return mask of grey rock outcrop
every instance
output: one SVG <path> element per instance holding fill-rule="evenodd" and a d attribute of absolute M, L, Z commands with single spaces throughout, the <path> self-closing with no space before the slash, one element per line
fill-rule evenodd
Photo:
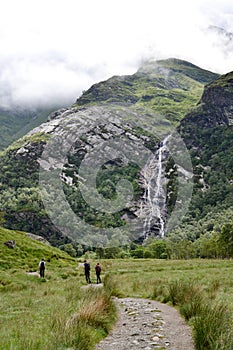
<path fill-rule="evenodd" d="M 26 233 L 26 236 L 30 238 L 45 244 L 47 245 L 51 245 L 50 244 L 46 239 L 41 236 L 31 233 Z"/>
<path fill-rule="evenodd" d="M 10 248 L 14 249 L 16 245 L 16 241 L 14 240 L 9 240 L 5 242 L 4 241 L 4 245 L 5 245 Z"/>

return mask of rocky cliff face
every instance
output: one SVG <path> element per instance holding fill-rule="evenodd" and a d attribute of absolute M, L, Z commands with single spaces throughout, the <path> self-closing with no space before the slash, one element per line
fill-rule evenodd
<path fill-rule="evenodd" d="M 139 187 L 134 179 L 139 171 L 137 166 L 129 163 L 134 160 L 129 158 L 136 146 L 136 150 L 140 155 L 141 149 L 149 147 L 151 151 L 155 150 L 157 139 L 153 136 L 148 136 L 130 122 L 136 115 L 127 110 L 116 110 L 100 107 L 89 107 L 80 109 L 64 109 L 51 114 L 48 122 L 43 124 L 32 131 L 23 139 L 13 145 L 1 156 L 1 161 L 4 165 L 0 171 L 2 188 L 1 197 L 2 207 L 6 214 L 6 226 L 41 234 L 51 242 L 60 244 L 65 242 L 60 232 L 67 233 L 63 223 L 58 222 L 59 229 L 54 226 L 50 216 L 46 213 L 38 191 L 40 169 L 59 171 L 62 183 L 66 192 L 67 200 L 76 214 L 95 224 L 102 221 L 108 226 L 116 226 L 124 224 L 123 216 L 127 220 L 131 217 L 135 217 L 135 212 L 137 208 L 135 201 L 125 209 L 120 210 L 115 214 L 109 214 L 104 218 L 83 201 L 81 192 L 76 188 L 85 184 L 79 173 L 79 167 L 85 155 L 94 151 L 98 146 L 97 158 L 101 159 L 100 169 L 99 190 L 107 192 L 111 191 L 114 198 L 116 182 L 122 172 L 126 174 L 128 178 L 134 181 L 135 189 L 139 192 Z M 115 149 L 110 143 L 117 139 L 119 148 L 123 147 L 126 156 L 119 155 L 120 150 Z M 47 147 L 51 142 L 56 142 L 56 146 L 48 156 L 44 156 Z M 11 203 L 5 200 L 5 194 L 16 199 Z M 47 191 L 54 191 L 54 196 L 60 196 L 56 189 L 51 188 Z M 106 178 L 107 174 L 111 176 L 110 185 Z M 105 158 L 109 148 L 111 153 Z M 9 194 L 9 185 L 13 190 Z M 64 212 L 65 220 L 69 217 Z M 72 230 L 76 230 L 73 224 Z"/>
<path fill-rule="evenodd" d="M 233 125 L 233 74 L 232 72 L 222 76 L 215 81 L 205 86 L 203 94 L 199 102 L 197 107 L 191 112 L 187 114 L 185 118 L 181 121 L 180 125 L 180 129 L 187 128 L 195 127 L 204 128 L 211 128 L 222 125 L 223 126 L 228 126 Z"/>
<path fill-rule="evenodd" d="M 212 212 L 220 211 L 233 205 L 233 178 L 232 164 L 233 145 L 232 143 L 233 135 L 233 74 L 232 72 L 223 76 L 211 83 L 206 85 L 201 99 L 197 106 L 182 120 L 178 129 L 188 148 L 192 158 L 194 173 L 194 179 L 195 187 L 190 210 L 193 217 L 202 217 Z"/>
<path fill-rule="evenodd" d="M 34 129 L 7 149 L 0 157 L 0 199 L 8 227 L 20 229 L 42 235 L 54 244 L 62 244 L 66 238 L 61 235 L 71 229 L 80 236 L 80 231 L 91 234 L 85 226 L 82 230 L 73 217 L 68 217 L 67 213 L 68 207 L 58 208 L 64 194 L 71 209 L 85 223 L 102 230 L 106 228 L 118 229 L 118 237 L 135 218 L 142 217 L 144 221 L 148 212 L 154 212 L 153 205 L 160 202 L 152 198 L 150 210 L 143 204 L 144 192 L 156 193 L 152 187 L 159 181 L 150 174 L 150 170 L 156 168 L 148 166 L 147 179 L 142 179 L 141 167 L 146 157 L 155 155 L 163 145 L 162 142 L 171 129 L 171 124 L 176 125 L 179 119 L 199 100 L 200 102 L 181 122 L 179 130 L 189 149 L 194 165 L 196 192 L 209 189 L 208 170 L 200 171 L 200 167 L 211 169 L 215 166 L 206 161 L 208 151 L 212 154 L 209 145 L 211 135 L 214 143 L 217 137 L 216 128 L 222 132 L 223 128 L 232 128 L 231 74 L 218 79 L 216 74 L 203 70 L 187 62 L 173 59 L 148 64 L 133 76 L 115 77 L 93 86 L 69 109 L 61 109 L 50 114 L 47 122 Z M 163 205 L 163 217 L 151 227 L 154 234 L 159 234 L 161 227 L 168 212 L 165 203 L 171 209 L 177 198 L 176 176 L 180 170 L 187 177 L 184 169 L 179 168 L 170 160 L 166 168 L 166 174 L 168 180 L 167 201 L 163 194 L 161 201 Z M 91 154 L 95 155 L 90 161 L 90 170 L 95 170 L 96 198 L 101 194 L 102 202 L 88 202 L 84 196 L 89 193 L 86 180 L 80 174 L 79 168 L 85 156 Z M 41 168 L 50 171 L 50 177 L 44 187 L 46 193 L 52 194 L 53 209 L 60 221 L 55 225 L 45 208 L 39 193 L 39 177 Z M 54 189 L 51 179 L 57 171 L 62 184 L 62 191 Z M 126 183 L 120 183 L 121 187 L 128 196 L 122 206 L 120 192 L 117 185 L 122 178 L 127 179 Z M 216 80 L 206 86 L 200 101 L 200 94 L 203 88 L 203 82 L 209 83 L 211 79 Z M 161 169 L 165 169 L 165 165 L 161 163 L 157 173 L 161 175 Z M 144 189 L 146 183 L 150 183 L 151 188 Z M 142 222 L 139 226 L 142 232 L 144 227 Z M 197 204 L 193 203 L 193 211 Z M 127 189 L 133 189 L 133 194 Z M 111 206 L 112 201 L 116 207 Z M 113 230 L 110 236 L 115 234 Z"/>
<path fill-rule="evenodd" d="M 203 95 L 201 101 L 206 112 L 209 111 L 209 114 L 213 114 L 215 116 L 215 120 L 212 119 L 215 125 L 233 125 L 233 98 L 232 100 L 233 92 L 233 74 L 232 72 L 222 76 L 216 81 L 210 84 L 205 87 Z"/>

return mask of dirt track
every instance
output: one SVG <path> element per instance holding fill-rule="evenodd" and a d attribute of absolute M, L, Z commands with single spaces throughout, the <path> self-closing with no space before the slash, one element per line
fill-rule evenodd
<path fill-rule="evenodd" d="M 194 346 L 191 334 L 191 331 L 176 309 L 165 304 L 145 299 L 127 298 L 122 299 L 116 299 L 119 310 L 119 318 L 115 326 L 109 336 L 102 341 L 97 345 L 96 350 L 149 350 L 159 349 L 162 350 L 194 350 Z"/>

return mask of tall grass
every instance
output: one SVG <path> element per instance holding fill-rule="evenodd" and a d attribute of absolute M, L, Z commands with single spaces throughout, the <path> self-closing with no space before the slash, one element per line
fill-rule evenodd
<path fill-rule="evenodd" d="M 2 292 L 1 317 L 1 327 L 0 350 L 60 350 L 65 349 L 90 350 L 94 348 L 96 343 L 106 335 L 109 331 L 116 318 L 116 309 L 109 292 L 101 288 L 81 288 L 80 282 L 73 278 L 67 280 L 51 281 L 42 284 L 39 280 L 28 283 L 28 289 L 19 291 L 12 291 Z"/>
<path fill-rule="evenodd" d="M 233 349 L 233 339 L 230 339 L 229 336 L 231 328 L 230 327 L 230 315 L 227 309 L 226 305 L 215 303 L 211 304 L 207 302 L 201 306 L 200 311 L 191 321 L 192 326 L 193 324 L 195 346 L 197 350 L 201 350 L 208 349 L 215 350 L 221 343 L 221 350 L 229 348 Z M 222 342 L 224 338 L 224 343 Z"/>
<path fill-rule="evenodd" d="M 82 292 L 80 297 L 77 301 L 76 307 L 72 312 L 68 312 L 65 314 L 60 310 L 56 310 L 51 321 L 51 329 L 54 335 L 53 344 L 58 341 L 61 347 L 61 343 L 65 347 L 69 347 L 80 350 L 88 349 L 92 349 L 96 343 L 96 341 L 101 339 L 105 334 L 106 336 L 110 329 L 115 316 L 115 307 L 110 296 L 102 289 L 98 288 L 98 289 L 91 288 Z"/>
<path fill-rule="evenodd" d="M 232 316 L 226 304 L 218 302 L 213 300 L 213 295 L 211 292 L 211 299 L 206 290 L 195 281 L 190 281 L 176 280 L 168 283 L 162 290 L 164 294 L 166 301 L 178 306 L 179 306 L 180 312 L 193 328 L 193 333 L 196 350 L 214 350 L 219 349 L 223 350 L 228 349 L 233 349 L 233 339 L 231 339 L 230 334 L 232 335 Z M 154 298 L 157 296 L 157 288 L 155 288 Z"/>

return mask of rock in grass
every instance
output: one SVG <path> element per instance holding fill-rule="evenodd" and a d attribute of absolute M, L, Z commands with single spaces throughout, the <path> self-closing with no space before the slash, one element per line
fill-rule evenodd
<path fill-rule="evenodd" d="M 4 241 L 4 245 L 6 245 L 8 247 L 13 249 L 14 247 L 15 249 L 16 244 L 15 240 L 9 240 L 5 242 Z"/>

